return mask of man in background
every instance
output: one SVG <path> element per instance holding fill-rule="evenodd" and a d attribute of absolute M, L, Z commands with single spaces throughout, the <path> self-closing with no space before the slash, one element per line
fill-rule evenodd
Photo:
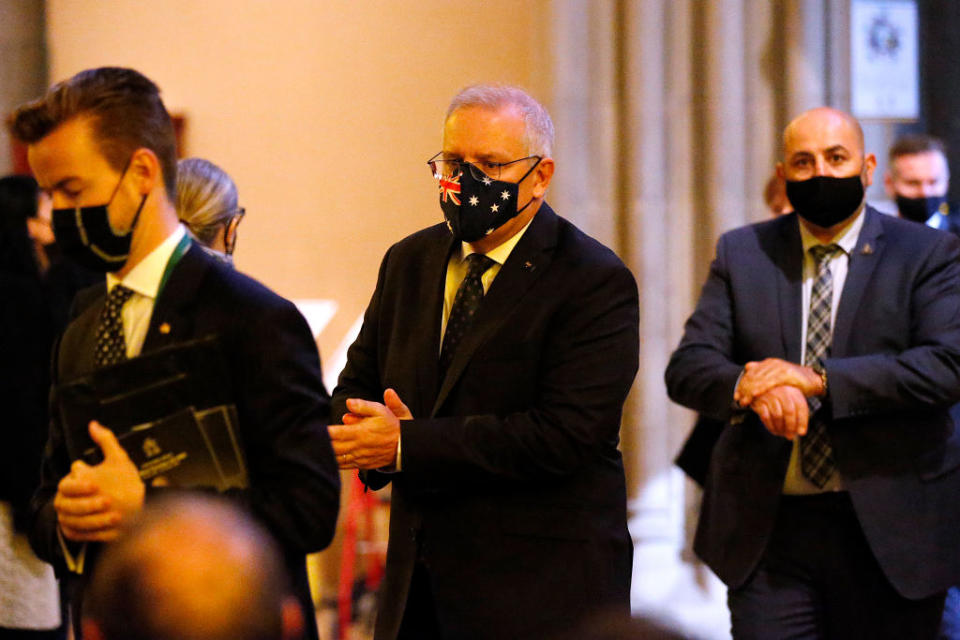
<path fill-rule="evenodd" d="M 673 400 L 725 423 L 710 460 L 694 549 L 726 584 L 735 638 L 825 637 L 830 638 L 936 638 L 946 591 L 960 576 L 960 501 L 960 437 L 948 414 L 960 397 L 960 241 L 954 236 L 881 214 L 865 204 L 865 188 L 871 183 L 876 159 L 865 151 L 861 125 L 847 113 L 826 107 L 802 113 L 784 130 L 784 158 L 778 166 L 796 213 L 730 231 L 720 238 L 707 282 L 666 372 L 667 389 Z"/>
<path fill-rule="evenodd" d="M 302 637 L 303 619 L 298 603 L 291 593 L 282 558 L 272 538 L 251 518 L 226 501 L 197 494 L 183 494 L 159 498 L 143 510 L 121 540 L 106 549 L 90 582 L 83 612 L 83 636 L 88 640 L 289 640 Z"/>
<path fill-rule="evenodd" d="M 937 138 L 924 134 L 911 134 L 898 139 L 889 150 L 888 168 L 884 176 L 884 184 L 887 195 L 896 203 L 900 217 L 925 224 L 934 228 L 960 234 L 960 215 L 951 213 L 947 202 L 950 174 L 943 143 Z"/>

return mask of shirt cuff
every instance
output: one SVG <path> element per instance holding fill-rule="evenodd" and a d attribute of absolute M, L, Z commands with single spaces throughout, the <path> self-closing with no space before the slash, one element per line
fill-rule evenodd
<path fill-rule="evenodd" d="M 402 470 L 401 457 L 401 446 L 402 438 L 398 438 L 395 463 L 394 465 L 382 467 L 377 469 L 378 472 L 390 474 L 399 472 Z"/>

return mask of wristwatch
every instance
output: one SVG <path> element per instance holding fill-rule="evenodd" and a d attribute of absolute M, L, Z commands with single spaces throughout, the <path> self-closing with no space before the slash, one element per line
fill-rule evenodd
<path fill-rule="evenodd" d="M 811 366 L 814 372 L 820 376 L 822 387 L 822 396 L 827 396 L 828 383 L 827 372 L 821 359 L 817 358 Z"/>

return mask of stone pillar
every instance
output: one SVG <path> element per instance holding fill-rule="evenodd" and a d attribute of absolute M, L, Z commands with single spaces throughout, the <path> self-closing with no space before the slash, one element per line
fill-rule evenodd
<path fill-rule="evenodd" d="M 44 30 L 44 0 L 0 0 L 0 59 L 3 63 L 0 67 L 0 112 L 4 119 L 11 110 L 25 101 L 43 94 L 47 84 L 47 75 Z M 9 137 L 5 127 L 0 127 L 0 175 L 9 174 L 13 168 Z"/>

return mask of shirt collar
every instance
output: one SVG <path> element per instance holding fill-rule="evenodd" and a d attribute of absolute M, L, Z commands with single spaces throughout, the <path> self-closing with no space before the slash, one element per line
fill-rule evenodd
<path fill-rule="evenodd" d="M 865 217 L 864 213 L 865 205 L 861 204 L 860 208 L 851 221 L 840 232 L 833 240 L 832 243 L 838 245 L 847 255 L 851 254 L 856 246 L 860 232 L 863 226 Z M 797 219 L 800 231 L 804 255 L 806 255 L 810 248 L 817 245 L 822 244 L 805 226 L 798 215 Z"/>
<path fill-rule="evenodd" d="M 503 243 L 485 254 L 489 258 L 501 265 L 503 265 L 516 245 L 529 227 L 533 220 L 532 218 L 519 232 Z M 475 252 L 467 242 L 461 242 L 461 259 L 464 259 Z"/>
<path fill-rule="evenodd" d="M 168 263 L 173 253 L 185 234 L 185 229 L 182 224 L 178 224 L 175 230 L 128 273 L 122 280 L 112 273 L 107 273 L 107 288 L 109 293 L 117 284 L 121 284 L 137 293 L 155 300 Z"/>

